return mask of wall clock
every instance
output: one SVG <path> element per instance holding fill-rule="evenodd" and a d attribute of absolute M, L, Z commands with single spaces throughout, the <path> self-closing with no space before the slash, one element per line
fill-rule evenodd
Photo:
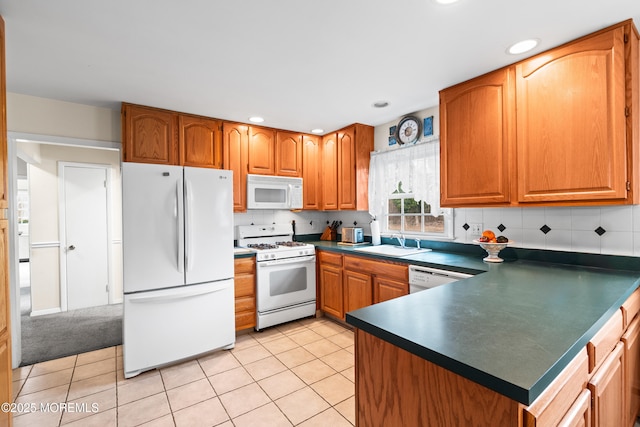
<path fill-rule="evenodd" d="M 418 118 L 414 116 L 404 116 L 399 122 L 396 128 L 396 139 L 399 144 L 407 144 L 416 142 L 420 138 L 422 131 L 422 121 Z"/>

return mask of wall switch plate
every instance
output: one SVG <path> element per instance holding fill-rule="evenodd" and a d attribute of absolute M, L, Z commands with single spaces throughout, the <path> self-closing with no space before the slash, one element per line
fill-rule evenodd
<path fill-rule="evenodd" d="M 470 226 L 469 231 L 472 236 L 481 236 L 482 232 L 482 224 L 480 223 L 471 223 Z"/>

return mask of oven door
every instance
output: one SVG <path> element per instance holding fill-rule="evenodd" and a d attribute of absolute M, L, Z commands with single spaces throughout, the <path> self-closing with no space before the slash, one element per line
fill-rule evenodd
<path fill-rule="evenodd" d="M 257 310 L 261 313 L 316 300 L 316 276 L 315 271 L 316 259 L 315 255 L 301 257 L 257 262 Z"/>

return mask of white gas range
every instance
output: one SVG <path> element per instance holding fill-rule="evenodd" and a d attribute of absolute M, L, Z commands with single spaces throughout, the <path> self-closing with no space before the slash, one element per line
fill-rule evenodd
<path fill-rule="evenodd" d="M 316 305 L 315 247 L 310 244 L 293 241 L 293 228 L 291 224 L 273 224 L 264 225 L 237 226 L 237 238 L 238 246 L 248 248 L 256 251 L 256 269 L 257 309 L 256 330 L 298 319 L 315 315 Z"/>

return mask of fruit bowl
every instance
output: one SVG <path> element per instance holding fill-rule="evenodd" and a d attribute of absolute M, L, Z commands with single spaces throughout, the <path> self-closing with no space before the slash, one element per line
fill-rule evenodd
<path fill-rule="evenodd" d="M 477 240 L 473 240 L 473 242 L 481 246 L 489 255 L 482 260 L 488 262 L 499 263 L 505 261 L 498 256 L 499 252 L 509 245 L 514 242 L 510 240 L 507 242 L 501 243 L 497 243 L 481 242 Z"/>

